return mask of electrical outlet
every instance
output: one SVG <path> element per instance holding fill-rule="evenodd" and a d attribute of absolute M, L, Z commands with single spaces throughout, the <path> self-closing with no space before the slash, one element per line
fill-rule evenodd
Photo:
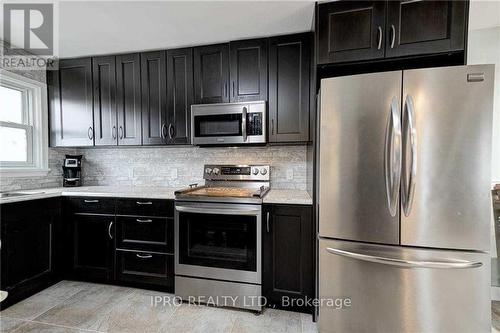
<path fill-rule="evenodd" d="M 171 178 L 173 179 L 177 179 L 178 177 L 178 170 L 177 168 L 173 168 L 172 170 L 171 168 Z"/>
<path fill-rule="evenodd" d="M 293 180 L 293 169 L 287 169 L 286 174 L 286 179 L 289 180 Z"/>

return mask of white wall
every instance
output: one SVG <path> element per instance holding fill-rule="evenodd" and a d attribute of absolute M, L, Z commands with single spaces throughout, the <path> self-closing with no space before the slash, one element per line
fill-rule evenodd
<path fill-rule="evenodd" d="M 500 183 L 500 26 L 470 30 L 468 44 L 468 55 L 467 64 L 496 64 L 495 79 L 495 91 L 494 104 L 493 127 L 492 162 L 492 182 Z M 491 255 L 496 258 L 496 248 L 494 226 L 494 222 L 492 217 L 491 230 Z"/>

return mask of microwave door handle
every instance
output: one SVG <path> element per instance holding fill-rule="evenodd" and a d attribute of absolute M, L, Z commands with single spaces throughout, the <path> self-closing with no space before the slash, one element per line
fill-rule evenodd
<path fill-rule="evenodd" d="M 246 142 L 247 140 L 247 107 L 243 107 L 242 115 L 242 119 L 241 128 L 242 132 L 243 142 Z"/>

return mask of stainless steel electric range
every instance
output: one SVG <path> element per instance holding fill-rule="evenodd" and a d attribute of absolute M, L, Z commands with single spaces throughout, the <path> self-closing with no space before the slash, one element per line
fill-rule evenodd
<path fill-rule="evenodd" d="M 206 165 L 204 169 L 205 186 L 192 185 L 188 188 L 175 192 L 176 199 L 175 210 L 175 238 L 176 242 L 175 261 L 175 294 L 185 300 L 193 302 L 235 307 L 258 311 L 262 310 L 261 287 L 261 257 L 262 199 L 269 190 L 270 167 L 266 165 Z"/>

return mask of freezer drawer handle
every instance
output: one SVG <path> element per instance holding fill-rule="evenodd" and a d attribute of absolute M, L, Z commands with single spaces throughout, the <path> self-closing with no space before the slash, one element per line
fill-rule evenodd
<path fill-rule="evenodd" d="M 477 268 L 482 266 L 482 262 L 475 262 L 459 260 L 447 261 L 416 261 L 382 257 L 362 254 L 327 247 L 326 251 L 333 254 L 364 261 L 408 268 L 422 268 L 445 269 L 462 269 Z"/>

